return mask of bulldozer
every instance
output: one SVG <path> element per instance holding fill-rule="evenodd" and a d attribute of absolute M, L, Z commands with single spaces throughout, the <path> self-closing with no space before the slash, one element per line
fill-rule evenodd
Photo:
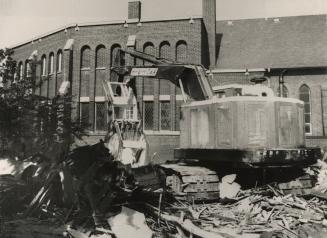
<path fill-rule="evenodd" d="M 245 180 L 252 173 L 260 173 L 260 182 L 265 183 L 267 178 L 271 178 L 270 171 L 277 171 L 278 177 L 283 169 L 302 169 L 316 162 L 321 155 L 320 147 L 305 147 L 304 118 L 304 105 L 302 101 L 292 98 L 277 97 L 270 88 L 264 85 L 265 78 L 253 78 L 253 85 L 246 85 L 232 84 L 212 88 L 205 68 L 201 65 L 178 62 L 160 58 L 135 50 L 119 49 L 115 57 L 117 64 L 111 68 L 110 78 L 102 81 L 109 107 L 109 140 L 108 147 L 118 160 L 125 164 L 130 164 L 136 173 L 143 174 L 143 181 L 149 185 L 154 181 L 150 174 L 154 171 L 150 168 L 156 154 L 150 155 L 147 137 L 143 129 L 142 115 L 138 109 L 137 94 L 135 83 L 140 77 L 155 78 L 161 80 L 168 80 L 180 88 L 183 100 L 180 117 L 180 139 L 179 144 L 174 150 L 174 158 L 167 162 L 159 165 L 160 170 L 164 172 L 164 180 L 175 196 L 181 198 L 189 200 L 207 200 L 219 198 L 219 182 L 225 174 L 245 171 Z M 147 65 L 126 65 L 126 57 L 143 60 Z"/>

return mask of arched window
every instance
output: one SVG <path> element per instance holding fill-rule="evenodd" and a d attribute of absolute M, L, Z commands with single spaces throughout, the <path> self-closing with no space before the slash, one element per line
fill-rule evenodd
<path fill-rule="evenodd" d="M 288 96 L 288 90 L 286 86 L 285 85 L 281 86 L 283 87 L 282 94 L 281 96 L 280 87 L 278 87 L 277 91 L 277 95 L 278 97 L 282 97 L 287 98 Z"/>
<path fill-rule="evenodd" d="M 56 63 L 56 71 L 57 75 L 56 80 L 56 91 L 57 93 L 63 81 L 63 73 L 62 75 L 63 67 L 63 53 L 61 49 L 60 48 L 57 52 Z"/>
<path fill-rule="evenodd" d="M 143 48 L 143 52 L 147 54 L 152 55 L 154 56 L 155 54 L 155 49 L 153 43 L 149 42 L 148 42 L 146 43 L 145 43 Z M 151 65 L 151 63 L 144 61 L 144 65 Z"/>
<path fill-rule="evenodd" d="M 18 79 L 23 79 L 23 62 L 20 62 L 18 66 L 18 70 L 17 75 L 18 75 Z"/>
<path fill-rule="evenodd" d="M 152 99 L 153 100 L 148 100 L 143 102 L 143 111 L 144 129 L 147 130 L 152 130 L 156 129 L 155 126 L 155 122 L 156 118 L 154 117 L 155 111 L 154 100 Z M 144 77 L 143 82 L 144 87 L 143 90 L 143 94 L 146 95 L 154 95 L 154 82 L 153 78 L 148 78 Z M 151 55 L 155 55 L 155 50 L 154 46 L 152 42 L 148 42 L 143 45 L 143 52 Z M 152 64 L 145 61 L 143 61 L 143 65 L 150 65 Z"/>
<path fill-rule="evenodd" d="M 105 101 L 103 97 L 105 95 L 103 90 L 102 81 L 107 78 L 106 77 L 106 70 L 105 68 L 107 64 L 106 59 L 106 50 L 105 46 L 101 45 L 99 45 L 96 49 L 96 57 L 95 61 L 96 65 L 95 76 L 95 95 L 97 100 L 95 102 L 95 116 L 94 125 L 95 131 L 103 131 L 106 129 L 107 121 L 107 110 Z"/>
<path fill-rule="evenodd" d="M 28 59 L 27 61 L 26 59 L 25 64 L 25 76 L 27 77 L 31 77 L 32 75 L 31 64 Z"/>
<path fill-rule="evenodd" d="M 41 76 L 42 80 L 40 82 L 40 95 L 46 97 L 48 96 L 48 82 L 45 78 L 46 74 L 46 55 L 43 55 L 41 58 L 42 63 L 41 66 Z"/>
<path fill-rule="evenodd" d="M 106 65 L 106 54 L 105 50 L 106 50 L 104 46 L 102 45 L 101 45 L 97 47 L 96 52 L 96 68 L 104 68 Z"/>
<path fill-rule="evenodd" d="M 84 46 L 81 51 L 81 66 L 82 70 L 84 68 L 90 68 L 91 64 L 90 57 L 90 51 L 91 51 L 89 46 Z"/>
<path fill-rule="evenodd" d="M 161 58 L 168 59 L 172 59 L 171 54 L 171 48 L 169 42 L 165 41 L 161 43 L 159 47 L 159 57 Z M 159 84 L 160 91 L 160 95 L 170 95 L 170 86 L 172 83 L 168 80 L 160 80 L 159 82 L 160 86 Z"/>
<path fill-rule="evenodd" d="M 166 95 L 168 96 L 166 100 L 160 100 L 159 105 L 159 111 L 160 111 L 159 115 L 160 119 L 159 122 L 160 130 L 170 130 L 172 129 L 171 116 L 171 100 L 169 96 L 167 95 L 170 95 L 171 82 L 167 80 L 160 80 L 159 83 L 160 95 Z M 168 59 L 172 59 L 171 54 L 171 48 L 169 42 L 165 41 L 160 44 L 159 49 L 159 57 L 161 58 Z"/>
<path fill-rule="evenodd" d="M 54 72 L 54 54 L 52 51 L 49 56 L 49 70 L 48 68 L 49 74 L 53 74 Z"/>
<path fill-rule="evenodd" d="M 90 82 L 91 56 L 91 50 L 89 46 L 83 46 L 81 49 L 81 54 L 80 83 L 80 118 L 82 125 L 87 126 L 85 127 L 89 130 L 93 130 L 93 124 L 92 124 L 94 117 L 93 119 L 91 111 L 92 113 L 90 98 L 90 92 L 91 86 Z"/>
<path fill-rule="evenodd" d="M 117 54 L 119 48 L 120 50 L 121 46 L 119 44 L 115 44 L 111 47 L 110 52 L 110 66 L 112 67 L 119 66 L 120 64 L 120 58 Z M 110 77 L 111 81 L 118 81 L 118 77 L 116 73 L 111 73 Z"/>
<path fill-rule="evenodd" d="M 102 82 L 106 77 L 106 69 L 105 71 L 106 63 L 106 48 L 102 45 L 101 45 L 96 48 L 96 56 L 95 63 L 96 61 L 95 88 L 95 96 L 104 96 L 103 85 L 102 87 Z"/>
<path fill-rule="evenodd" d="M 57 73 L 63 72 L 62 71 L 63 66 L 62 68 L 63 61 L 62 58 L 62 52 L 60 49 L 57 53 L 57 57 L 56 68 Z"/>
<path fill-rule="evenodd" d="M 114 66 L 119 64 L 119 57 L 116 57 L 117 55 L 118 48 L 119 49 L 122 47 L 118 44 L 114 44 L 111 48 L 110 53 L 110 66 Z"/>
<path fill-rule="evenodd" d="M 44 54 L 41 59 L 42 59 L 41 72 L 42 76 L 45 76 L 46 74 L 46 57 Z"/>
<path fill-rule="evenodd" d="M 91 64 L 90 57 L 90 51 L 91 51 L 89 46 L 83 46 L 81 52 L 81 69 L 80 88 L 80 96 L 83 97 L 89 97 L 90 89 L 90 68 Z"/>
<path fill-rule="evenodd" d="M 165 41 L 161 43 L 159 49 L 159 57 L 162 58 L 168 59 L 172 59 L 171 54 L 171 48 L 169 42 Z"/>
<path fill-rule="evenodd" d="M 176 45 L 176 61 L 181 62 L 186 62 L 187 60 L 187 43 L 184 41 L 178 41 Z"/>
<path fill-rule="evenodd" d="M 299 90 L 299 99 L 303 101 L 304 103 L 304 114 L 305 132 L 307 134 L 312 134 L 312 126 L 311 122 L 312 120 L 311 115 L 312 117 L 311 110 L 311 97 L 310 88 L 306 85 L 302 85 Z"/>

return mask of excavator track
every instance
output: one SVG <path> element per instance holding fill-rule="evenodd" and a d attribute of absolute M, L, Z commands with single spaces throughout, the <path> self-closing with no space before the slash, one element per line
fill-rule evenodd
<path fill-rule="evenodd" d="M 166 174 L 166 184 L 172 191 L 173 195 L 177 198 L 181 200 L 193 201 L 206 200 L 214 200 L 219 199 L 219 179 L 217 173 L 214 171 L 204 167 L 196 166 L 173 164 L 165 164 L 161 166 Z"/>

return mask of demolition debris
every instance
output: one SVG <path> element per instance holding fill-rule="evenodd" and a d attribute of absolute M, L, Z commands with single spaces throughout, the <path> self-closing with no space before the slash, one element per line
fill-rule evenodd
<path fill-rule="evenodd" d="M 316 164 L 307 169 L 306 173 L 317 178 L 316 186 L 306 193 L 299 193 L 300 188 L 293 190 L 283 190 L 279 184 L 270 184 L 243 191 L 235 181 L 236 176 L 232 174 L 224 177 L 220 184 L 220 197 L 215 202 L 205 203 L 194 203 L 178 200 L 166 193 L 164 188 L 151 192 L 139 190 L 135 187 L 129 190 L 120 185 L 121 190 L 114 191 L 115 198 L 110 207 L 103 207 L 104 210 L 100 212 L 108 223 L 108 227 L 94 228 L 92 210 L 86 203 L 88 197 L 77 190 L 78 196 L 69 200 L 72 202 L 68 208 L 54 191 L 59 191 L 57 186 L 62 187 L 52 172 L 58 168 L 48 168 L 47 175 L 42 186 L 30 180 L 38 181 L 38 176 L 44 177 L 44 173 L 40 173 L 35 177 L 30 177 L 26 181 L 26 168 L 23 178 L 11 175 L 1 175 L 0 180 L 1 237 L 6 238 L 34 237 L 38 238 L 57 237 L 71 237 L 75 238 L 88 237 L 110 237 L 114 234 L 116 238 L 135 237 L 187 237 L 191 236 L 209 238 L 256 237 L 327 237 L 327 216 L 327 164 L 320 160 Z M 107 193 L 99 193 L 104 201 L 108 201 Z M 292 181 L 288 183 L 296 183 Z"/>

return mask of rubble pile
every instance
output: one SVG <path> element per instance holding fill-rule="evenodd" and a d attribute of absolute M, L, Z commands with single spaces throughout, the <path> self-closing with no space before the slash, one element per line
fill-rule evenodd
<path fill-rule="evenodd" d="M 64 226 L 57 223 L 55 219 L 42 220 L 34 218 L 27 218 L 23 219 L 18 219 L 9 221 L 2 225 L 1 230 L 1 238 L 23 238 L 21 237 L 28 238 L 62 238 L 65 230 Z"/>
<path fill-rule="evenodd" d="M 327 203 L 314 196 L 310 196 L 305 198 L 290 194 L 286 195 L 274 195 L 268 186 L 257 190 L 243 191 L 240 197 L 235 198 L 235 201 L 228 204 L 217 203 L 175 207 L 170 213 L 180 217 L 183 210 L 194 224 L 205 231 L 216 233 L 223 237 L 259 237 L 264 233 L 269 233 L 277 235 L 287 235 L 287 237 L 298 237 L 299 231 L 304 225 L 324 227 L 327 226 L 327 220 L 324 218 L 327 211 Z M 324 233 L 327 238 L 327 231 Z"/>
<path fill-rule="evenodd" d="M 300 192 L 298 186 L 293 190 L 289 190 L 289 186 L 299 183 L 299 181 L 291 181 L 280 186 L 280 184 L 268 185 L 248 190 L 238 190 L 239 185 L 234 183 L 235 175 L 229 175 L 222 179 L 220 189 L 224 189 L 224 198 L 218 202 L 205 204 L 189 204 L 180 202 L 167 205 L 164 210 L 156 214 L 166 222 L 157 223 L 160 228 L 166 232 L 177 233 L 181 237 L 187 237 L 188 233 L 197 235 L 202 234 L 200 237 L 224 237 L 228 238 L 235 237 L 321 237 L 327 237 L 327 163 L 318 160 L 318 163 L 310 168 L 309 175 L 317 177 L 318 183 L 310 191 Z M 286 187 L 286 190 L 280 189 L 280 187 Z M 193 233 L 197 230 L 198 234 Z M 152 207 L 153 210 L 157 209 Z"/>
<path fill-rule="evenodd" d="M 134 237 L 185 237 L 222 238 L 255 237 L 292 237 L 314 238 L 327 237 L 327 163 L 318 160 L 318 164 L 307 169 L 306 173 L 317 178 L 316 186 L 306 193 L 299 193 L 299 187 L 293 191 L 280 189 L 289 185 L 270 184 L 243 191 L 240 185 L 235 182 L 236 175 L 232 174 L 222 178 L 220 185 L 220 197 L 215 202 L 207 203 L 194 203 L 178 200 L 165 193 L 165 190 L 157 190 L 153 196 L 151 192 L 141 190 L 121 191 L 115 190 L 109 192 L 115 194 L 116 198 L 107 197 L 107 190 L 100 191 L 97 196 L 105 203 L 100 212 L 109 224 L 109 229 L 103 229 L 101 235 L 94 233 L 92 209 L 87 204 L 87 195 L 81 190 L 77 191 L 72 195 L 65 193 L 65 187 L 70 191 L 75 189 L 77 181 L 67 181 L 70 176 L 67 170 L 63 173 L 62 166 L 44 166 L 44 161 L 39 167 L 46 168 L 41 174 L 39 169 L 33 168 L 42 179 L 42 183 L 35 176 L 32 181 L 8 175 L 0 175 L 0 237 L 8 238 L 33 237 L 68 237 L 72 238 L 89 237 L 102 237 L 106 238 L 114 236 L 117 238 Z M 107 200 L 111 204 L 110 209 L 106 208 Z M 297 184 L 292 180 L 289 184 Z M 30 187 L 38 185 L 38 189 Z M 108 183 L 107 179 L 102 183 Z M 33 183 L 34 179 L 38 183 Z M 115 206 L 115 211 L 111 209 Z M 71 196 L 68 200 L 67 196 Z"/>

